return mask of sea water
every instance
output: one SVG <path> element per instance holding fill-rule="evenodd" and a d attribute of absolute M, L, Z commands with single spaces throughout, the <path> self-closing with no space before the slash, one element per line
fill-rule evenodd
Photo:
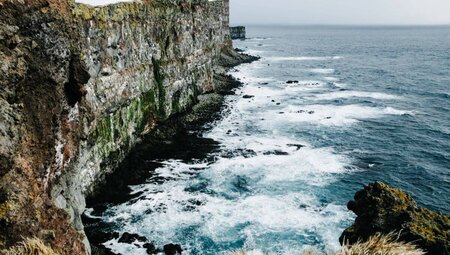
<path fill-rule="evenodd" d="M 111 231 L 136 233 L 145 237 L 159 247 L 169 243 L 181 244 L 185 254 L 220 254 L 237 249 L 256 250 L 278 254 L 294 254 L 310 246 L 325 250 L 336 250 L 339 246 L 338 239 L 344 228 L 352 224 L 355 217 L 345 206 L 355 192 L 370 182 L 380 180 L 411 193 L 421 206 L 449 214 L 450 212 L 450 27 L 283 27 L 247 27 L 249 40 L 233 42 L 235 46 L 261 58 L 258 62 L 242 65 L 229 72 L 245 84 L 232 95 L 227 97 L 223 118 L 202 134 L 203 138 L 218 142 L 215 149 L 204 153 L 202 157 L 170 155 L 158 159 L 144 153 L 136 160 L 154 163 L 147 171 L 152 173 L 129 187 L 134 199 L 109 205 L 106 210 L 97 215 Z M 137 245 L 120 243 L 114 239 L 103 244 L 115 252 L 125 254 L 146 254 L 145 250 Z M 196 150 L 188 145 L 183 150 Z"/>

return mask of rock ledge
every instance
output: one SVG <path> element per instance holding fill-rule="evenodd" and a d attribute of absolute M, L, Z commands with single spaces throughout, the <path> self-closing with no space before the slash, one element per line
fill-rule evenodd
<path fill-rule="evenodd" d="M 418 207 L 415 201 L 409 194 L 389 186 L 381 182 L 377 182 L 368 185 L 356 193 L 353 201 L 348 202 L 348 209 L 353 211 L 357 216 L 355 223 L 344 231 L 340 238 L 340 242 L 352 244 L 359 240 L 366 241 L 369 237 L 378 233 L 387 234 L 394 232 L 399 234 L 399 241 L 412 242 L 432 255 L 437 255 L 450 254 L 450 219 L 448 216 L 423 208 Z"/>

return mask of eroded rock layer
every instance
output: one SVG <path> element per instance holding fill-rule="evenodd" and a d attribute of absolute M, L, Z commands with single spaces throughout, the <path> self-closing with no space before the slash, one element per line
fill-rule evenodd
<path fill-rule="evenodd" d="M 159 0 L 117 4 L 96 8 L 66 0 L 0 0 L 0 216 L 0 249 L 11 246 L 26 237 L 37 237 L 48 243 L 61 254 L 83 254 L 89 249 L 80 218 L 85 206 L 85 198 L 106 175 L 113 170 L 140 138 L 171 117 L 190 109 L 197 101 L 199 95 L 214 91 L 214 77 L 224 73 L 224 67 L 240 61 L 231 47 L 228 24 L 228 0 Z"/>

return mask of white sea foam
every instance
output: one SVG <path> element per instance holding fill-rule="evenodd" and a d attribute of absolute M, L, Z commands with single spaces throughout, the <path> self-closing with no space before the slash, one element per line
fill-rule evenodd
<path fill-rule="evenodd" d="M 316 68 L 308 70 L 313 73 L 322 74 L 331 74 L 335 72 L 335 70 L 334 69 L 320 68 Z"/>
<path fill-rule="evenodd" d="M 146 249 L 138 247 L 133 244 L 120 243 L 119 244 L 118 239 L 114 239 L 108 241 L 104 243 L 105 246 L 111 249 L 112 252 L 119 254 L 124 254 L 143 255 L 147 255 Z"/>
<path fill-rule="evenodd" d="M 328 93 L 318 94 L 311 97 L 312 98 L 322 100 L 332 100 L 342 98 L 350 98 L 354 97 L 363 98 L 371 98 L 381 100 L 397 100 L 402 98 L 399 96 L 383 93 L 375 92 L 353 91 L 347 90 L 349 91 L 337 91 Z"/>
<path fill-rule="evenodd" d="M 292 92 L 310 91 L 321 90 L 326 84 L 325 82 L 319 81 L 309 80 L 311 81 L 299 81 L 298 83 L 288 84 L 285 88 L 286 92 L 289 94 L 294 93 Z"/>
<path fill-rule="evenodd" d="M 162 166 L 154 171 L 156 176 L 164 178 L 165 182 L 151 182 L 131 187 L 134 194 L 141 194 L 139 199 L 113 207 L 107 211 L 105 220 L 120 225 L 121 230 L 145 236 L 159 247 L 168 243 L 180 243 L 188 253 L 200 243 L 199 238 L 205 237 L 215 243 L 221 244 L 234 242 L 240 238 L 244 238 L 245 242 L 244 248 L 251 250 L 258 249 L 261 242 L 278 244 L 276 240 L 264 240 L 264 234 L 272 236 L 290 234 L 307 238 L 312 235 L 323 242 L 327 248 L 333 249 L 339 246 L 338 239 L 341 223 L 353 218 L 344 205 L 324 204 L 319 195 L 314 192 L 317 187 L 324 187 L 350 171 L 351 160 L 330 147 L 315 147 L 306 141 L 285 133 L 286 124 L 297 121 L 303 121 L 322 124 L 319 119 L 334 113 L 342 120 L 356 120 L 368 112 L 366 108 L 341 108 L 333 106 L 310 105 L 304 106 L 288 106 L 280 104 L 293 97 L 304 98 L 327 88 L 327 83 L 323 81 L 301 81 L 297 84 L 287 84 L 272 77 L 256 76 L 258 68 L 266 67 L 268 62 L 240 66 L 234 75 L 247 85 L 238 90 L 237 95 L 226 98 L 230 112 L 203 136 L 221 142 L 222 152 L 214 154 L 216 161 L 212 163 L 194 162 L 188 163 L 177 160 L 162 161 Z M 105 243 L 115 251 L 124 254 L 144 254 L 145 250 L 134 245 L 118 243 L 116 239 Z M 293 245 L 286 245 L 281 249 L 275 249 L 282 254 L 293 254 L 286 248 L 299 249 L 305 244 L 296 241 Z M 183 236 L 186 229 L 195 229 L 194 237 Z M 326 57 L 294 60 L 332 60 L 336 57 Z M 302 109 L 314 110 L 316 114 L 294 113 Z M 397 110 L 392 108 L 385 111 L 392 115 Z M 254 98 L 243 98 L 242 95 L 252 95 Z M 356 109 L 362 113 L 352 115 Z M 284 116 L 278 111 L 285 111 Z M 375 109 L 376 114 L 381 109 Z"/>
<path fill-rule="evenodd" d="M 271 60 L 272 61 L 318 61 L 337 60 L 342 59 L 342 57 L 340 56 L 327 56 L 323 57 L 315 56 L 291 56 L 289 57 L 268 57 L 267 59 Z"/>
<path fill-rule="evenodd" d="M 249 38 L 245 40 L 247 41 L 261 41 L 270 40 L 273 38 L 269 37 L 252 37 L 254 38 Z"/>
<path fill-rule="evenodd" d="M 226 179 L 226 176 L 235 175 L 246 175 L 265 183 L 282 182 L 296 182 L 301 181 L 306 182 L 310 185 L 324 186 L 334 180 L 331 176 L 327 179 L 327 175 L 333 173 L 342 173 L 346 171 L 347 160 L 343 157 L 335 154 L 330 148 L 303 148 L 288 155 L 259 155 L 252 157 L 246 157 L 222 158 L 215 164 L 211 166 L 213 174 Z M 272 153 L 270 148 L 264 152 Z M 288 152 L 289 150 L 281 150 L 283 152 Z"/>
<path fill-rule="evenodd" d="M 277 112 L 272 112 L 272 116 L 278 121 L 305 122 L 329 126 L 345 126 L 353 124 L 365 119 L 378 118 L 388 115 L 396 115 L 415 114 L 410 111 L 401 110 L 390 107 L 381 108 L 358 105 L 347 105 L 343 106 L 329 105 L 308 105 L 306 106 L 288 106 L 283 109 L 284 114 L 277 114 Z"/>
<path fill-rule="evenodd" d="M 219 196 L 212 196 L 204 194 L 198 195 L 186 192 L 184 188 L 187 183 L 179 181 L 175 184 L 166 183 L 157 189 L 158 193 L 154 193 L 146 198 L 139 200 L 132 204 L 126 204 L 115 207 L 113 211 L 118 216 L 108 219 L 113 222 L 128 222 L 122 230 L 145 236 L 151 240 L 161 240 L 156 244 L 161 245 L 168 242 L 177 242 L 176 233 L 183 228 L 193 226 L 199 226 L 198 235 L 206 236 L 216 243 L 231 242 L 239 235 L 257 236 L 261 233 L 306 233 L 314 230 L 319 237 L 328 240 L 331 231 L 339 232 L 341 230 L 331 226 L 335 226 L 340 222 L 351 217 L 344 206 L 330 205 L 324 206 L 312 195 L 294 192 L 280 195 L 259 194 L 243 197 L 236 200 L 230 200 Z M 115 251 L 125 254 L 132 251 L 136 254 L 140 254 L 141 250 L 133 245 L 119 244 L 115 239 L 106 243 L 106 246 L 113 246 Z M 192 203 L 189 201 L 201 201 L 202 205 L 192 210 L 186 210 L 186 206 Z M 327 245 L 333 247 L 338 245 L 335 234 Z M 235 227 L 247 225 L 244 229 L 237 231 Z M 145 215 L 151 209 L 151 214 Z M 251 244 L 251 237 L 247 241 Z M 152 226 L 147 228 L 141 226 Z M 248 247 L 253 245 L 247 243 Z"/>
<path fill-rule="evenodd" d="M 248 54 L 258 56 L 264 53 L 266 51 L 261 50 L 251 49 L 246 49 L 244 52 Z"/>
<path fill-rule="evenodd" d="M 324 80 L 332 82 L 336 82 L 339 81 L 339 78 L 333 77 L 324 77 Z"/>

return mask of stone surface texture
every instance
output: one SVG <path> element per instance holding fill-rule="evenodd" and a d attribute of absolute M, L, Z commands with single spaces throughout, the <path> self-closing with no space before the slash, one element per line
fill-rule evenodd
<path fill-rule="evenodd" d="M 369 185 L 355 194 L 354 200 L 348 203 L 348 208 L 354 212 L 357 216 L 354 224 L 345 230 L 340 239 L 341 243 L 348 243 L 353 244 L 359 240 L 366 241 L 372 236 L 378 233 L 385 234 L 394 233 L 398 235 L 400 241 L 411 242 L 424 250 L 429 254 L 434 255 L 439 255 L 450 254 L 450 219 L 448 216 L 428 210 L 424 208 L 420 208 L 409 194 L 389 186 L 381 182 L 377 182 Z"/>
<path fill-rule="evenodd" d="M 93 7 L 66 0 L 0 0 L 0 249 L 9 247 L 27 237 L 39 237 L 62 254 L 84 254 L 89 252 L 89 245 L 85 237 L 80 216 L 85 208 L 85 196 L 94 192 L 97 184 L 113 170 L 140 138 L 171 117 L 189 110 L 198 102 L 198 96 L 215 91 L 214 77 L 225 73 L 225 68 L 242 61 L 232 48 L 229 31 L 229 0 L 157 0 L 121 3 L 100 7 Z"/>

